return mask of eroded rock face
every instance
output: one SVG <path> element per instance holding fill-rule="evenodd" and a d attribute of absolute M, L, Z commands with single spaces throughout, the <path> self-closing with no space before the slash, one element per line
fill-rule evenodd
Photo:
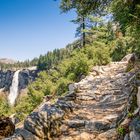
<path fill-rule="evenodd" d="M 0 71 L 0 89 L 4 88 L 5 90 L 9 90 L 10 86 L 11 86 L 14 73 L 15 72 L 9 70 L 7 71 Z"/>
<path fill-rule="evenodd" d="M 133 94 L 133 89 L 135 85 L 135 73 L 131 72 L 126 72 L 128 61 L 122 62 L 115 62 L 110 64 L 106 66 L 100 66 L 100 68 L 96 69 L 96 75 L 94 68 L 92 72 L 78 83 L 73 84 L 75 85 L 70 85 L 69 90 L 70 88 L 69 94 L 65 96 L 60 98 L 53 104 L 49 102 L 45 102 L 40 105 L 38 109 L 37 109 L 26 118 L 24 122 L 24 127 L 19 129 L 16 132 L 13 137 L 8 139 L 11 140 L 14 138 L 14 140 L 18 140 L 19 135 L 24 139 L 42 140 L 46 139 L 47 140 L 119 140 L 117 129 L 118 125 L 122 123 L 125 119 L 127 114 L 130 107 Z M 135 136 L 139 137 L 136 127 L 128 137 L 134 140 Z M 139 123 L 137 123 L 139 128 Z"/>
<path fill-rule="evenodd" d="M 26 70 L 22 70 L 19 74 L 19 90 L 25 89 L 28 85 L 29 83 L 34 81 L 37 76 L 38 71 L 36 70 L 30 70 L 24 69 Z"/>

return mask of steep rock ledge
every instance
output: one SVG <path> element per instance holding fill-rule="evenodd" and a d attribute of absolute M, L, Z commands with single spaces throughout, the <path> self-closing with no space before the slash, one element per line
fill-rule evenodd
<path fill-rule="evenodd" d="M 94 67 L 90 74 L 78 83 L 69 86 L 70 90 L 68 95 L 61 97 L 53 104 L 49 102 L 44 102 L 33 112 L 25 119 L 23 128 L 17 128 L 14 135 L 9 138 L 4 139 L 6 140 L 93 140 L 119 140 L 124 139 L 118 135 L 117 128 L 124 122 L 131 107 L 131 101 L 133 100 L 133 96 L 136 95 L 135 86 L 136 88 L 136 77 L 135 72 L 126 72 L 128 61 L 124 61 L 120 62 L 114 62 L 106 66 Z M 136 140 L 138 139 L 133 139 L 132 134 L 124 140 Z M 133 133 L 136 131 L 132 131 Z M 139 136 L 139 132 L 137 132 Z"/>

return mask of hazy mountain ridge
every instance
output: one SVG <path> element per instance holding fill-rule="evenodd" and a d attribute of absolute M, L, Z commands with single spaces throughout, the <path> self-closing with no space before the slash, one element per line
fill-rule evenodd
<path fill-rule="evenodd" d="M 13 64 L 17 63 L 17 61 L 9 58 L 0 58 L 0 63 L 5 64 Z"/>

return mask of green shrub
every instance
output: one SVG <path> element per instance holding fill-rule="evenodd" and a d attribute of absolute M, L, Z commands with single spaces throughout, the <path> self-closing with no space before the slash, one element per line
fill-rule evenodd
<path fill-rule="evenodd" d="M 125 128 L 121 126 L 120 128 L 119 126 L 117 130 L 119 135 L 124 136 L 126 132 Z"/>
<path fill-rule="evenodd" d="M 21 98 L 18 100 L 18 103 L 14 109 L 16 113 L 16 116 L 21 120 L 22 120 L 30 113 L 31 113 L 36 106 L 37 105 L 39 104 L 37 103 L 35 99 L 33 102 L 33 100 L 30 96 L 26 96 Z"/>
<path fill-rule="evenodd" d="M 68 84 L 69 84 L 72 82 L 66 78 L 62 78 L 64 77 L 60 78 L 57 82 L 57 95 L 59 95 L 59 96 L 63 94 L 65 94 L 66 91 L 68 91 Z"/>
<path fill-rule="evenodd" d="M 9 115 L 11 110 L 11 109 L 6 98 L 7 97 L 1 96 L 0 99 L 0 116 L 3 115 Z"/>
<path fill-rule="evenodd" d="M 128 112 L 127 116 L 129 117 L 127 118 L 133 118 L 134 117 L 133 113 L 129 112 Z"/>

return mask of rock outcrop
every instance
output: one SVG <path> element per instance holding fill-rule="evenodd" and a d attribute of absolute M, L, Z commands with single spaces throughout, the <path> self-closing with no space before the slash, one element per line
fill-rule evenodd
<path fill-rule="evenodd" d="M 33 70 L 26 69 L 22 70 L 19 74 L 19 90 L 25 89 L 28 85 L 29 83 L 34 81 L 37 76 L 38 71 L 37 70 Z"/>
<path fill-rule="evenodd" d="M 15 134 L 11 137 L 5 140 L 120 140 L 123 138 L 119 136 L 117 129 L 125 120 L 129 111 L 131 107 L 131 101 L 133 100 L 133 96 L 136 95 L 135 86 L 136 88 L 136 79 L 135 72 L 125 72 L 129 61 L 124 61 L 122 62 L 113 62 L 106 66 L 101 66 L 92 70 L 92 72 L 82 80 L 78 83 L 72 84 L 69 86 L 70 92 L 65 96 L 59 98 L 53 105 L 49 102 L 44 102 L 33 112 L 25 119 L 23 128 L 17 128 Z M 140 138 L 139 135 L 139 118 L 131 122 L 132 131 L 125 136 L 125 140 L 137 140 Z"/>

